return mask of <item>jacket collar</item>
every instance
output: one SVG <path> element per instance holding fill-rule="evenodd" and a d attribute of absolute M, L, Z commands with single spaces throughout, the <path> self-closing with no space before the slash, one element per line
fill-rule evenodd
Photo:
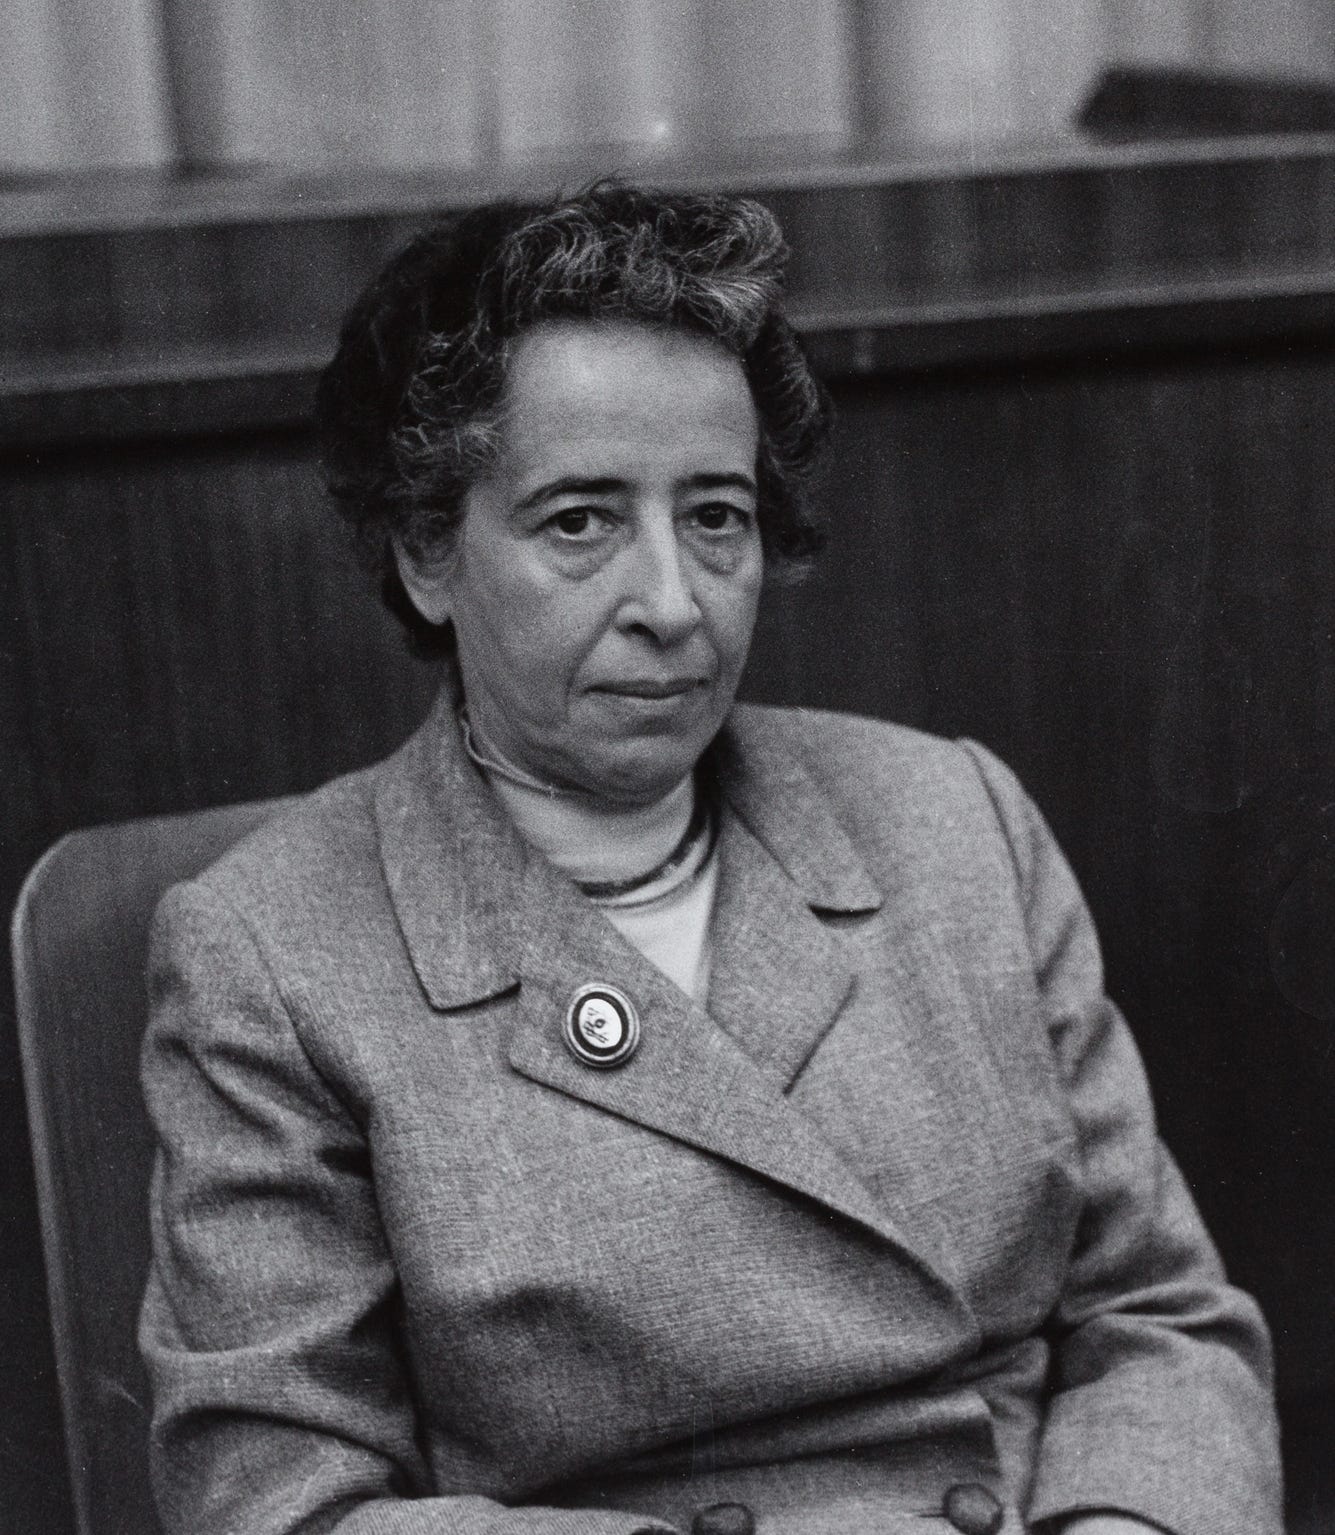
<path fill-rule="evenodd" d="M 707 756 L 721 794 L 814 910 L 847 913 L 868 913 L 879 909 L 882 895 L 855 846 L 836 819 L 826 795 L 788 742 L 778 711 L 742 705 L 737 707 Z"/>
<path fill-rule="evenodd" d="M 394 907 L 418 978 L 435 1008 L 467 1007 L 512 988 L 519 980 L 514 890 L 535 855 L 528 850 L 463 749 L 457 722 L 458 678 L 449 671 L 426 722 L 386 765 L 376 787 L 375 806 L 384 870 Z M 788 745 L 772 711 L 739 706 L 706 756 L 720 799 L 782 871 L 810 910 L 864 914 L 879 909 L 882 895 L 850 839 L 834 817 L 826 796 Z M 745 878 L 745 863 L 726 856 L 736 837 L 726 844 L 720 903 L 726 908 L 733 878 Z"/>
<path fill-rule="evenodd" d="M 463 1008 L 504 992 L 517 984 L 513 892 L 531 856 L 463 749 L 457 718 L 460 695 L 456 676 L 450 671 L 424 724 L 386 764 L 377 781 L 374 802 L 384 874 L 409 955 L 428 1000 L 438 1009 Z"/>

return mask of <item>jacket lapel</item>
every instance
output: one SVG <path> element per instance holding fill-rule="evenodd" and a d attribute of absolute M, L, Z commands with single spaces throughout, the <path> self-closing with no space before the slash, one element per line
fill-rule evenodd
<path fill-rule="evenodd" d="M 882 898 L 858 853 L 831 814 L 827 801 L 762 712 L 739 708 L 709 758 L 718 793 L 732 812 L 721 847 L 722 869 L 714 922 L 713 974 L 709 1011 L 785 1093 L 837 1018 L 855 983 L 838 938 L 815 913 L 837 913 L 853 918 L 877 912 Z"/>
<path fill-rule="evenodd" d="M 827 1143 L 795 1113 L 741 1046 L 619 935 L 598 910 L 534 860 L 520 909 L 527 933 L 522 945 L 519 1021 L 510 1048 L 510 1062 L 520 1073 L 576 1098 L 744 1166 L 803 1193 L 886 1236 L 884 1213 Z M 611 980 L 628 994 L 643 1023 L 640 1048 L 621 1068 L 595 1071 L 575 1060 L 563 1045 L 562 1027 L 569 1002 L 581 984 Z"/>
<path fill-rule="evenodd" d="M 713 926 L 712 975 L 708 1006 L 712 1016 L 769 1078 L 774 1089 L 784 1094 L 837 1018 L 854 985 L 854 977 L 836 939 L 813 913 L 804 896 L 744 822 L 731 815 L 720 845 L 721 869 Z"/>
<path fill-rule="evenodd" d="M 459 746 L 452 699 L 446 699 L 387 769 L 375 799 L 386 877 L 412 960 L 429 1000 L 439 1009 L 461 1008 L 518 987 L 509 1063 L 529 1079 L 746 1168 L 846 1216 L 899 1251 L 907 1280 L 935 1313 L 952 1312 L 956 1326 L 973 1325 L 964 1301 L 785 1092 L 836 1017 L 856 983 L 837 941 L 812 910 L 874 911 L 880 898 L 856 854 L 803 773 L 784 753 L 756 765 L 751 751 L 780 743 L 750 742 L 736 725 L 717 744 L 711 760 L 724 806 L 709 1012 L 689 1000 L 544 859 L 528 853 Z M 637 1054 L 617 1069 L 596 1071 L 575 1060 L 562 1041 L 565 1012 L 580 985 L 610 981 L 628 994 L 641 1015 L 642 1037 Z"/>
<path fill-rule="evenodd" d="M 475 1005 L 518 985 L 513 918 L 516 892 L 529 856 L 517 834 L 461 749 L 456 721 L 458 694 L 449 677 L 423 727 L 382 768 L 375 787 L 374 807 L 385 879 L 408 953 L 427 998 L 439 1010 Z"/>

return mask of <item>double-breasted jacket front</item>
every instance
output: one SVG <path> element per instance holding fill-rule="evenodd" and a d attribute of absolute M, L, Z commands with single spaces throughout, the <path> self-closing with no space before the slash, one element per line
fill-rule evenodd
<path fill-rule="evenodd" d="M 702 1504 L 745 1502 L 765 1535 L 950 1533 L 951 1488 L 986 1489 L 1011 1532 L 1085 1508 L 1122 1509 L 1178 1535 L 1266 1535 L 1280 1527 L 1266 1332 L 1250 1300 L 1228 1286 L 1178 1173 L 1157 1139 L 1142 1073 L 1125 1024 L 1103 994 L 1097 946 L 1080 894 L 1041 820 L 1007 771 L 983 750 L 831 713 L 738 708 L 703 765 L 722 815 L 708 1008 L 689 1001 L 517 835 L 463 752 L 447 697 L 399 755 L 312 795 L 165 901 L 156 926 L 143 1082 L 160 1143 L 153 1198 L 155 1258 L 140 1330 L 155 1389 L 154 1480 L 167 1531 L 384 1535 L 626 1535 L 650 1523 L 685 1527 Z M 569 1000 L 592 981 L 624 991 L 642 1025 L 638 1050 L 616 1069 L 592 1070 L 562 1043 Z"/>

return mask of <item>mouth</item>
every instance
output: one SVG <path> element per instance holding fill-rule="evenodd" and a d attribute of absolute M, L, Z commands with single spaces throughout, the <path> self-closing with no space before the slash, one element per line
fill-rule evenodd
<path fill-rule="evenodd" d="M 623 698 L 656 701 L 668 700 L 683 696 L 706 685 L 706 680 L 698 675 L 666 678 L 650 677 L 618 680 L 597 685 L 593 691 Z"/>

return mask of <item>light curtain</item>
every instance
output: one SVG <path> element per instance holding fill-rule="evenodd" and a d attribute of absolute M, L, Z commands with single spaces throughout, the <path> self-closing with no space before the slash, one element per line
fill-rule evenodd
<path fill-rule="evenodd" d="M 1136 59 L 1322 75 L 1335 64 L 1334 0 L 10 0 L 0 105 L 0 175 L 181 164 L 333 171 L 361 167 L 461 170 L 581 155 L 728 153 L 900 143 L 957 144 L 1046 137 L 1066 129 L 1100 66 Z"/>
<path fill-rule="evenodd" d="M 5 15 L 0 27 L 0 174 L 166 164 L 176 157 L 177 147 L 171 109 L 169 75 L 162 45 L 160 0 L 4 0 Z"/>

